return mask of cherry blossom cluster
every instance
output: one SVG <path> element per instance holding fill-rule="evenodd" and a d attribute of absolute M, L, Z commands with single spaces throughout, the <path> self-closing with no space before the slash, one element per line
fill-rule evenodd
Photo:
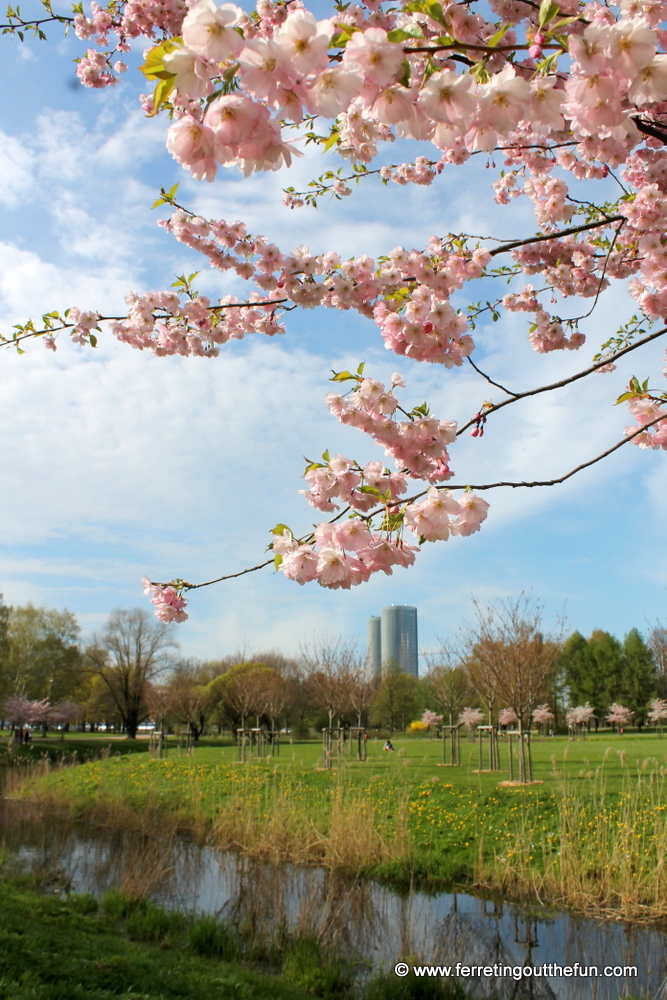
<path fill-rule="evenodd" d="M 594 717 L 594 709 L 587 703 L 583 706 L 576 706 L 568 710 L 566 714 L 566 722 L 569 727 L 578 728 L 588 724 Z"/>
<path fill-rule="evenodd" d="M 369 462 L 363 468 L 344 456 L 337 455 L 325 464 L 314 463 L 306 469 L 305 478 L 309 486 L 308 490 L 302 491 L 310 504 L 317 509 L 324 512 L 333 512 L 338 510 L 340 506 L 333 501 L 338 499 L 358 512 L 366 512 L 377 505 L 379 496 L 382 496 L 393 502 L 398 502 L 401 495 L 407 491 L 407 476 L 402 472 L 390 472 L 384 468 L 381 462 Z"/>
<path fill-rule="evenodd" d="M 429 727 L 438 726 L 443 720 L 443 716 L 432 711 L 433 710 L 425 709 L 421 717 L 421 721 Z"/>
<path fill-rule="evenodd" d="M 331 589 L 346 589 L 365 582 L 376 572 L 383 572 L 387 575 L 391 575 L 395 566 L 407 567 L 413 564 L 418 549 L 381 532 L 372 532 L 359 518 L 350 518 L 341 524 L 319 524 L 315 530 L 313 542 L 305 543 L 297 541 L 289 530 L 274 534 L 273 549 L 279 560 L 277 564 L 286 577 L 302 585 L 315 580 L 323 587 Z"/>
<path fill-rule="evenodd" d="M 322 306 L 344 310 L 354 309 L 362 315 L 373 318 L 387 347 L 397 354 L 450 367 L 459 365 L 474 349 L 465 318 L 449 303 L 449 297 L 466 282 L 481 277 L 490 259 L 489 252 L 480 248 L 451 250 L 440 240 L 433 238 L 425 251 L 408 251 L 398 246 L 379 262 L 365 255 L 343 262 L 337 253 L 313 254 L 304 245 L 286 254 L 264 237 L 249 238 L 242 223 L 229 224 L 221 220 L 211 222 L 178 209 L 163 225 L 180 241 L 206 256 L 214 268 L 233 271 L 245 280 L 252 280 L 262 289 L 304 308 Z M 270 326 L 256 332 L 283 332 Z"/>
<path fill-rule="evenodd" d="M 404 526 L 421 542 L 445 540 L 452 535 L 466 536 L 477 532 L 487 515 L 489 504 L 467 489 L 457 501 L 449 491 L 432 486 L 423 500 L 401 505 L 400 498 L 407 490 L 407 479 L 443 480 L 451 477 L 447 447 L 456 437 L 456 424 L 418 415 L 427 407 L 416 408 L 404 422 L 392 419 L 399 406 L 396 396 L 379 381 L 345 372 L 334 375 L 335 380 L 356 383 L 347 397 L 329 394 L 329 407 L 342 421 L 366 432 L 394 458 L 399 471 L 392 473 L 375 460 L 362 467 L 341 454 L 331 458 L 325 453 L 323 463 L 310 463 L 304 474 L 310 488 L 303 492 L 311 505 L 322 512 L 337 512 L 340 500 L 355 512 L 344 521 L 318 524 L 311 539 L 299 540 L 282 524 L 274 532 L 273 548 L 284 576 L 301 584 L 315 580 L 323 587 L 346 588 L 367 581 L 374 572 L 393 573 L 393 566 L 411 566 L 418 549 L 403 542 Z M 382 523 L 380 532 L 372 530 L 373 508 L 380 510 Z M 392 389 L 405 384 L 397 372 L 392 379 Z"/>
<path fill-rule="evenodd" d="M 16 728 L 20 728 L 26 725 L 47 725 L 65 726 L 81 715 L 81 708 L 70 699 L 62 699 L 54 704 L 48 699 L 29 699 L 26 695 L 16 694 L 5 699 L 3 709 L 5 718 Z"/>
<path fill-rule="evenodd" d="M 639 396 L 628 401 L 628 407 L 638 423 L 625 428 L 626 436 L 634 435 L 631 442 L 642 449 L 660 449 L 667 450 L 667 409 L 651 399 Z M 642 427 L 654 421 L 658 421 L 651 426 L 642 431 Z M 659 420 L 662 416 L 665 420 Z"/>
<path fill-rule="evenodd" d="M 545 726 L 554 721 L 554 715 L 553 713 L 547 704 L 540 704 L 532 711 L 532 717 L 533 721 L 536 725 Z"/>
<path fill-rule="evenodd" d="M 92 0 L 90 17 L 78 12 L 74 18 L 74 30 L 77 37 L 83 40 L 94 40 L 99 47 L 106 47 L 109 43 L 109 35 L 112 31 L 118 36 L 114 47 L 119 51 L 130 51 L 130 39 L 143 36 L 152 40 L 159 33 L 170 35 L 179 35 L 187 8 L 183 0 L 129 0 L 121 4 L 111 4 L 105 9 Z"/>
<path fill-rule="evenodd" d="M 600 175 L 606 164 L 619 165 L 644 138 L 636 123 L 637 114 L 655 112 L 667 98 L 667 57 L 661 52 L 666 4 L 642 2 L 617 8 L 564 1 L 547 11 L 507 1 L 490 5 L 500 21 L 488 21 L 464 4 L 411 3 L 411 10 L 385 9 L 378 3 L 353 5 L 319 21 L 300 4 L 261 0 L 252 16 L 231 2 L 218 6 L 211 0 L 200 0 L 188 6 L 180 0 L 136 0 L 122 5 L 92 6 L 90 16 L 74 17 L 76 35 L 103 48 L 115 32 L 115 50 L 127 51 L 130 38 L 164 36 L 143 68 L 149 80 L 159 80 L 152 111 L 168 100 L 177 120 L 170 126 L 168 144 L 173 156 L 196 176 L 212 180 L 219 166 L 238 165 L 243 170 L 276 169 L 291 160 L 290 143 L 283 140 L 281 121 L 300 123 L 305 113 L 333 120 L 335 144 L 341 155 L 367 164 L 378 154 L 379 144 L 399 138 L 426 139 L 444 153 L 443 162 L 459 162 L 471 153 L 507 147 L 509 163 L 520 164 L 534 175 L 525 188 L 546 221 L 568 217 L 567 189 L 561 180 L 546 180 L 554 158 L 527 148 L 551 139 L 559 148 L 557 162 L 578 177 Z M 87 86 L 102 87 L 115 80 L 109 54 L 89 49 L 79 66 L 79 77 Z M 422 159 L 393 177 L 401 182 L 430 183 L 433 169 Z M 556 60 L 560 54 L 570 60 L 570 73 L 558 76 Z"/>
<path fill-rule="evenodd" d="M 141 583 L 144 594 L 151 597 L 151 602 L 155 608 L 155 616 L 163 623 L 175 622 L 180 623 L 188 619 L 188 615 L 184 610 L 188 602 L 179 589 L 173 586 L 164 586 L 151 583 L 148 577 L 144 576 Z"/>
<path fill-rule="evenodd" d="M 345 396 L 332 393 L 327 396 L 328 409 L 344 424 L 362 430 L 384 447 L 386 455 L 394 458 L 399 469 L 413 478 L 435 482 L 449 480 L 453 474 L 449 466 L 450 458 L 447 447 L 456 439 L 456 422 L 438 420 L 417 409 L 412 411 L 404 422 L 394 419 L 400 404 L 396 395 L 377 380 L 350 375 L 355 382 L 354 388 Z M 401 376 L 396 372 L 392 378 L 392 389 L 405 385 Z"/>
<path fill-rule="evenodd" d="M 446 540 L 453 535 L 468 536 L 480 530 L 481 523 L 486 519 L 489 504 L 471 491 L 465 491 L 459 500 L 455 499 L 449 491 L 431 487 L 422 502 L 408 505 L 405 509 L 404 520 L 406 525 L 420 540 L 431 541 Z"/>
<path fill-rule="evenodd" d="M 515 711 L 510 708 L 505 708 L 500 711 L 498 717 L 499 725 L 504 727 L 518 723 L 518 717 Z"/>
<path fill-rule="evenodd" d="M 471 731 L 483 723 L 485 716 L 481 709 L 475 708 L 465 707 L 458 717 L 458 721 L 459 725 L 463 725 Z"/>
<path fill-rule="evenodd" d="M 180 355 L 184 356 L 215 357 L 219 352 L 219 346 L 233 339 L 242 339 L 246 334 L 257 333 L 272 335 L 283 333 L 284 329 L 276 322 L 274 305 L 265 302 L 263 297 L 256 293 L 250 294 L 250 308 L 234 306 L 239 300 L 233 296 L 224 296 L 215 307 L 205 295 L 183 299 L 175 292 L 150 292 L 142 295 L 131 293 L 125 298 L 130 310 L 124 320 L 111 322 L 111 331 L 118 340 L 140 350 L 149 349 L 158 356 Z"/>
<path fill-rule="evenodd" d="M 664 723 L 667 718 L 667 701 L 660 698 L 655 698 L 650 703 L 649 711 L 647 716 L 649 723 L 660 725 Z"/>
<path fill-rule="evenodd" d="M 618 703 L 615 702 L 610 705 L 609 713 L 605 717 L 607 721 L 612 725 L 618 725 L 620 728 L 629 724 L 634 714 L 630 709 Z"/>

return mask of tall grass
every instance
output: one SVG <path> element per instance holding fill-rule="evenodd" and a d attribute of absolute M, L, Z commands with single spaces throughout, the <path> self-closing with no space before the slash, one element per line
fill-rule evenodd
<path fill-rule="evenodd" d="M 477 878 L 511 896 L 564 905 L 585 913 L 635 920 L 664 918 L 667 914 L 667 781 L 665 767 L 654 758 L 637 761 L 633 770 L 618 752 L 625 769 L 620 791 L 609 791 L 603 765 L 570 778 L 553 761 L 559 805 L 549 823 L 539 807 L 522 812 L 511 840 L 504 851 L 479 857 Z"/>
<path fill-rule="evenodd" d="M 385 790 L 391 805 L 389 810 L 378 808 L 364 789 L 349 787 L 341 779 L 329 796 L 315 810 L 295 804 L 293 788 L 283 783 L 269 783 L 259 796 L 249 796 L 240 791 L 229 800 L 223 813 L 214 821 L 211 831 L 211 841 L 220 848 L 239 848 L 251 856 L 271 862 L 316 863 L 330 869 L 342 868 L 355 874 L 362 874 L 386 862 L 408 866 L 414 851 L 408 829 L 408 789 L 394 786 Z"/>

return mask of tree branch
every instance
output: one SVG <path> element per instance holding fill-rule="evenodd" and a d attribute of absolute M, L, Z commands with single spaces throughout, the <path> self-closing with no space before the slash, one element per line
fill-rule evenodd
<path fill-rule="evenodd" d="M 584 370 L 574 375 L 556 382 L 519 393 L 512 393 L 512 398 L 493 405 L 485 410 L 485 415 L 487 416 L 519 400 L 545 392 L 564 387 L 586 377 L 601 368 L 616 361 L 626 354 L 657 339 L 667 333 L 667 326 L 622 349 Z M 475 419 L 471 419 L 457 431 L 457 437 L 475 423 Z"/>
<path fill-rule="evenodd" d="M 535 243 L 548 241 L 609 225 L 614 222 L 625 220 L 625 216 L 619 215 L 607 217 L 603 220 L 565 229 L 551 234 L 545 234 L 504 244 L 488 252 L 492 256 L 509 251 L 518 247 Z"/>
<path fill-rule="evenodd" d="M 64 323 L 59 326 L 46 327 L 40 330 L 26 332 L 12 338 L 4 338 L 0 333 L 0 347 L 12 347 L 27 339 L 59 333 L 63 330 L 74 329 L 77 325 L 73 323 Z M 212 312 L 231 309 L 258 308 L 264 308 L 268 306 L 278 306 L 290 301 L 287 297 L 276 300 L 264 300 L 256 302 L 227 303 L 207 306 L 207 311 Z M 127 315 L 123 316 L 98 316 L 98 323 L 114 321 L 122 322 L 128 319 Z M 183 319 L 183 317 L 173 315 L 169 313 L 160 314 L 152 313 L 155 320 Z"/>

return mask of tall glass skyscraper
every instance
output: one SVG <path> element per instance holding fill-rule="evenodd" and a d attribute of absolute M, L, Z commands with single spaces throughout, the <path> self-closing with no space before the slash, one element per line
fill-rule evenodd
<path fill-rule="evenodd" d="M 368 673 L 375 677 L 391 666 L 397 666 L 402 672 L 418 676 L 418 655 L 417 608 L 409 606 L 392 605 L 382 609 L 381 618 L 375 616 L 370 618 L 368 624 Z"/>
<path fill-rule="evenodd" d="M 378 677 L 381 673 L 382 662 L 381 639 L 381 620 L 379 616 L 372 616 L 368 621 L 368 673 L 370 677 Z"/>

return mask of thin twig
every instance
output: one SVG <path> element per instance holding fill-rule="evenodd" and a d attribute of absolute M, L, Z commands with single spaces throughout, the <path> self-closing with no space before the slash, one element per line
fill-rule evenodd
<path fill-rule="evenodd" d="M 515 397 L 518 395 L 510 390 L 509 390 L 499 383 L 492 379 L 477 366 L 468 355 L 467 360 L 474 370 L 486 380 L 490 384 L 498 388 L 510 396 Z"/>
<path fill-rule="evenodd" d="M 484 412 L 487 416 L 519 400 L 545 392 L 564 387 L 577 381 L 610 364 L 636 349 L 664 335 L 667 331 L 667 326 L 626 347 L 572 376 L 553 383 L 518 393 L 512 394 L 512 398 L 493 405 Z M 473 418 L 462 426 L 457 432 L 457 437 L 476 422 Z"/>

